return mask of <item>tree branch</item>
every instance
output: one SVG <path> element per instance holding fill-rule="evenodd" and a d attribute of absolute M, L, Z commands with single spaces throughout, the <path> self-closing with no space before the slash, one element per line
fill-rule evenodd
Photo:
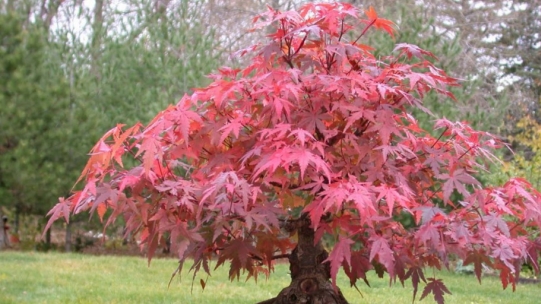
<path fill-rule="evenodd" d="M 289 258 L 290 254 L 279 254 L 281 255 L 276 255 L 272 257 L 272 260 L 287 258 Z"/>
<path fill-rule="evenodd" d="M 342 132 L 340 132 L 326 141 L 326 143 L 328 146 L 332 146 L 334 145 L 342 139 L 345 138 L 345 134 Z"/>
<path fill-rule="evenodd" d="M 270 185 L 281 188 L 284 188 L 282 184 L 277 182 L 272 181 L 268 183 L 270 184 Z M 287 187 L 285 187 L 285 189 L 292 190 L 296 189 L 300 186 L 296 185 L 290 185 Z"/>

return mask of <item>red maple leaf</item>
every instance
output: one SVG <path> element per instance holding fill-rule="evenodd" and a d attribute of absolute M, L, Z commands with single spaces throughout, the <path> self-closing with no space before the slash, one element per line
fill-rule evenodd
<path fill-rule="evenodd" d="M 363 252 L 359 251 L 355 251 L 351 253 L 351 263 L 343 263 L 344 271 L 350 280 L 351 286 L 356 286 L 356 282 L 359 278 L 363 280 L 369 287 L 370 285 L 367 279 L 366 274 L 372 267 L 368 258 Z"/>
<path fill-rule="evenodd" d="M 413 299 L 413 303 L 415 300 L 418 289 L 419 282 L 422 281 L 426 283 L 426 280 L 422 268 L 417 266 L 416 266 L 409 268 L 405 276 L 405 279 L 411 278 L 413 287 L 414 288 Z"/>
<path fill-rule="evenodd" d="M 445 200 L 448 200 L 450 196 L 454 189 L 455 189 L 460 193 L 467 196 L 471 193 L 466 189 L 465 185 L 469 184 L 474 185 L 481 185 L 474 177 L 470 175 L 463 169 L 457 169 L 448 174 L 444 173 L 437 176 L 442 179 L 446 180 L 443 186 L 443 196 Z"/>
<path fill-rule="evenodd" d="M 339 241 L 335 245 L 329 256 L 325 261 L 330 263 L 331 267 L 331 273 L 330 271 L 332 281 L 334 286 L 336 286 L 336 279 L 338 271 L 342 265 L 344 263 L 348 265 L 352 265 L 351 258 L 351 245 L 354 244 L 354 241 L 348 238 L 340 237 Z"/>
<path fill-rule="evenodd" d="M 376 12 L 372 6 L 370 6 L 368 10 L 365 10 L 365 13 L 369 19 L 373 24 L 376 28 L 385 30 L 390 35 L 394 38 L 394 30 L 393 26 L 394 26 L 393 22 L 390 21 L 385 19 L 379 18 Z"/>
<path fill-rule="evenodd" d="M 424 289 L 420 299 L 421 300 L 423 299 L 431 293 L 434 295 L 434 300 L 439 304 L 443 304 L 445 303 L 444 299 L 444 295 L 445 293 L 450 294 L 452 294 L 451 293 L 440 279 L 433 278 L 429 278 L 427 284 Z"/>
<path fill-rule="evenodd" d="M 374 236 L 369 239 L 372 241 L 372 246 L 370 252 L 370 261 L 374 260 L 377 255 L 378 261 L 385 266 L 388 273 L 393 277 L 394 265 L 395 261 L 394 257 L 393 252 L 390 247 L 388 241 L 384 238 L 380 236 Z"/>
<path fill-rule="evenodd" d="M 395 46 L 394 51 L 399 51 L 402 53 L 406 54 L 406 55 L 410 60 L 412 57 L 416 57 L 420 59 L 424 59 L 424 56 L 431 57 L 435 59 L 437 59 L 435 55 L 428 51 L 424 50 L 419 47 L 418 46 L 406 43 L 400 43 Z M 415 73 L 418 75 L 420 74 Z"/>
<path fill-rule="evenodd" d="M 492 263 L 486 253 L 481 251 L 473 251 L 464 259 L 463 264 L 465 266 L 471 264 L 475 265 L 474 266 L 474 272 L 476 275 L 479 281 L 480 284 L 481 282 L 482 268 L 484 263 L 487 266 L 492 267 Z"/>

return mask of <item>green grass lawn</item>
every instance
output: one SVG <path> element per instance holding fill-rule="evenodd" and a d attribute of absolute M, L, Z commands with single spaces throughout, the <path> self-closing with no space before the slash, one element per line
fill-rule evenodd
<path fill-rule="evenodd" d="M 289 281 L 287 265 L 278 265 L 275 272 L 268 281 L 261 279 L 257 285 L 253 280 L 230 283 L 227 278 L 227 269 L 221 267 L 208 280 L 205 290 L 201 289 L 198 276 L 191 293 L 191 275 L 187 271 L 189 265 L 185 266 L 181 282 L 175 279 L 168 290 L 167 283 L 177 264 L 174 259 L 155 259 L 149 268 L 145 259 L 134 257 L 93 256 L 74 254 L 19 252 L 0 252 L 0 303 L 171 303 L 255 303 L 275 296 Z M 443 272 L 437 275 L 443 279 L 453 294 L 446 297 L 446 303 L 468 304 L 473 303 L 541 303 L 541 285 L 519 285 L 514 293 L 510 289 L 503 291 L 500 283 L 497 279 L 490 277 L 484 279 L 480 286 L 474 276 L 458 275 Z M 359 295 L 355 289 L 350 288 L 347 279 L 343 276 L 339 278 L 339 284 L 346 298 L 352 303 L 411 303 L 412 295 L 411 283 L 407 281 L 405 289 L 399 284 L 389 288 L 388 279 L 379 279 L 371 273 L 369 278 L 372 288 L 359 284 L 364 297 Z M 434 303 L 431 297 L 419 303 Z"/>

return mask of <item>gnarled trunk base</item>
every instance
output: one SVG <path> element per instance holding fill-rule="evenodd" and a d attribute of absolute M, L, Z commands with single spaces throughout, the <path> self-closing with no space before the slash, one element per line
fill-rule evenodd
<path fill-rule="evenodd" d="M 330 281 L 330 268 L 328 262 L 322 263 L 327 259 L 328 254 L 323 248 L 320 243 L 314 243 L 314 232 L 307 217 L 302 217 L 287 230 L 296 230 L 298 234 L 298 243 L 296 247 L 289 256 L 290 269 L 292 281 L 290 285 L 282 290 L 277 297 L 258 304 L 348 304 L 348 303 L 338 288 L 335 289 Z"/>
<path fill-rule="evenodd" d="M 339 289 L 335 290 L 329 280 L 318 274 L 314 274 L 312 275 L 306 275 L 300 276 L 291 283 L 289 287 L 283 289 L 276 298 L 260 303 L 261 304 L 297 304 L 301 303 L 306 304 L 348 304 Z"/>

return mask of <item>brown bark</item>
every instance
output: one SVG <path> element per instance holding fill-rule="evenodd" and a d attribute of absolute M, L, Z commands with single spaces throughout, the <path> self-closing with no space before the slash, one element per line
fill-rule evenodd
<path fill-rule="evenodd" d="M 95 79 L 100 79 L 99 64 L 100 51 L 103 32 L 103 14 L 104 0 L 96 0 L 95 3 L 93 21 L 92 27 L 93 29 L 91 45 L 91 60 L 92 58 L 91 67 L 91 73 L 97 78 Z"/>
<path fill-rule="evenodd" d="M 310 225 L 310 220 L 304 216 L 297 221 L 291 224 L 291 228 L 297 231 L 298 237 L 298 243 L 296 247 L 289 256 L 290 270 L 292 281 L 290 285 L 282 290 L 277 297 L 258 303 L 259 304 L 295 304 L 299 303 L 312 304 L 346 304 L 348 303 L 337 286 L 335 289 L 330 281 L 330 266 L 328 262 L 322 263 L 327 259 L 328 255 L 327 251 L 323 248 L 320 242 L 314 244 L 314 232 Z"/>
<path fill-rule="evenodd" d="M 155 0 L 155 9 L 158 14 L 165 15 L 166 12 L 171 1 L 172 0 Z"/>
<path fill-rule="evenodd" d="M 47 250 L 51 247 L 51 229 L 48 229 L 45 234 L 45 242 Z"/>
<path fill-rule="evenodd" d="M 22 204 L 18 202 L 15 208 L 15 217 L 13 227 L 13 232 L 16 234 L 20 233 L 19 232 L 20 221 L 20 217 L 22 212 Z M 17 200 L 20 201 L 20 199 Z"/>
<path fill-rule="evenodd" d="M 72 250 L 72 235 L 71 222 L 68 222 L 66 225 L 65 245 L 65 252 L 71 252 Z"/>
<path fill-rule="evenodd" d="M 3 216 L 2 209 L 0 206 L 0 250 L 6 247 L 7 247 L 7 234 L 5 230 L 4 229 Z"/>
<path fill-rule="evenodd" d="M 57 14 L 58 10 L 60 6 L 64 1 L 65 0 L 52 0 L 48 3 L 48 7 L 46 11 L 45 15 L 43 15 L 44 25 L 48 31 L 50 27 L 54 18 Z"/>
<path fill-rule="evenodd" d="M 15 0 L 9 0 L 7 1 L 6 10 L 8 12 L 13 12 L 15 8 L 15 4 L 14 6 Z"/>

